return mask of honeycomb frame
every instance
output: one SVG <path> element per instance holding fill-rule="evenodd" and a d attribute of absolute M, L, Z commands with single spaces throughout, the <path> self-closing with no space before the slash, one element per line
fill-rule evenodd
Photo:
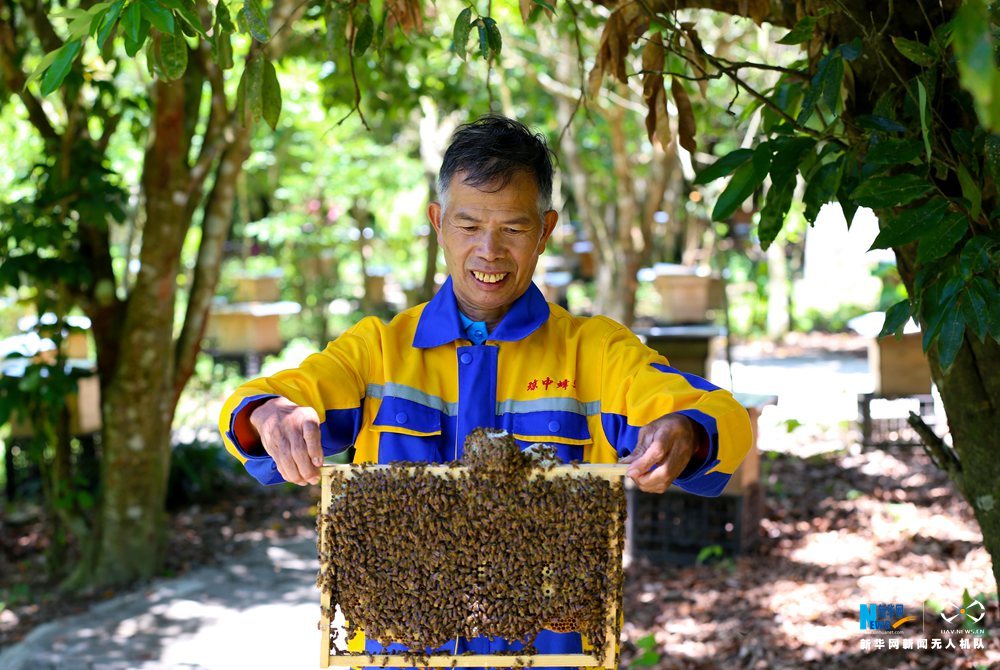
<path fill-rule="evenodd" d="M 616 668 L 618 659 L 618 637 L 622 617 L 620 588 L 618 593 L 604 593 L 605 604 L 610 615 L 603 640 L 594 640 L 592 649 L 603 649 L 603 653 L 557 654 L 437 654 L 423 655 L 418 658 L 401 654 L 373 654 L 363 653 L 345 654 L 331 653 L 332 607 L 330 590 L 321 589 L 321 616 L 319 627 L 321 636 L 320 667 L 342 666 L 419 667 L 549 667 L 566 666 Z M 349 477 L 360 468 L 375 469 L 393 467 L 388 465 L 324 465 L 321 469 L 321 500 L 317 515 L 317 528 L 321 560 L 320 573 L 326 570 L 328 563 L 321 558 L 326 554 L 324 515 L 332 503 L 331 477 L 336 473 Z M 548 478 L 594 476 L 614 483 L 623 480 L 628 466 L 623 464 L 574 464 L 535 469 L 534 476 Z M 617 553 L 625 530 L 625 520 L 613 514 L 608 519 L 608 544 L 613 553 Z M 451 464 L 419 466 L 420 471 L 438 476 L 445 476 L 468 469 L 468 466 Z M 620 559 L 609 566 L 615 573 L 616 581 L 620 584 L 623 577 L 623 565 Z"/>

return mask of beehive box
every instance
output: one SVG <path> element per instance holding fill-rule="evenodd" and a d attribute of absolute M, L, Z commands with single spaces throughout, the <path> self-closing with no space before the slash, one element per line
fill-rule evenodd
<path fill-rule="evenodd" d="M 208 341 L 208 349 L 218 354 L 273 353 L 280 351 L 283 347 L 280 331 L 280 318 L 296 314 L 301 310 L 297 303 L 287 301 L 275 303 L 243 303 L 216 305 L 212 308 L 206 328 L 205 336 Z"/>
<path fill-rule="evenodd" d="M 88 435 L 101 430 L 100 382 L 98 376 L 79 378 L 77 392 L 69 394 L 66 400 L 70 415 L 70 431 L 73 436 Z M 10 420 L 12 438 L 29 438 L 34 436 L 34 428 L 29 417 L 23 416 L 14 411 Z"/>
<path fill-rule="evenodd" d="M 869 362 L 876 376 L 876 392 L 885 396 L 908 396 L 927 395 L 931 393 L 932 378 L 928 361 L 922 349 L 922 336 L 920 332 L 904 334 L 901 339 L 891 336 L 873 340 L 869 344 Z"/>
<path fill-rule="evenodd" d="M 236 279 L 235 301 L 240 302 L 275 302 L 280 300 L 280 286 L 281 272 L 260 275 L 240 275 Z"/>
<path fill-rule="evenodd" d="M 688 273 L 658 271 L 653 283 L 660 296 L 660 311 L 658 318 L 667 323 L 703 323 L 712 319 L 715 311 L 722 308 L 724 285 L 720 278 L 711 276 Z"/>
<path fill-rule="evenodd" d="M 495 482 L 465 465 L 402 464 L 387 466 L 363 465 L 327 465 L 322 468 L 322 497 L 318 520 L 321 602 L 321 666 L 506 667 L 538 666 L 616 667 L 620 618 L 625 509 L 623 478 L 628 465 L 566 465 L 533 469 L 522 481 L 500 472 Z M 444 642 L 464 638 L 511 630 L 522 624 L 506 618 L 506 613 L 539 612 L 546 629 L 568 633 L 591 613 L 587 630 L 598 630 L 582 654 L 540 654 L 525 650 L 484 655 L 441 651 Z M 409 648 L 438 650 L 432 654 L 363 652 L 348 625 L 346 649 L 339 649 L 334 622 L 337 605 L 347 621 L 368 619 L 378 646 L 410 640 Z M 573 563 L 558 542 L 568 537 L 597 562 L 602 573 L 593 577 L 606 587 L 597 594 L 582 589 L 592 576 L 569 572 Z M 573 526 L 573 511 L 591 504 L 591 511 L 601 511 L 592 500 L 595 487 L 615 492 L 614 504 L 601 509 L 610 513 L 594 527 Z M 373 550 L 367 524 L 394 531 L 388 541 L 405 553 L 404 560 L 391 560 Z M 545 608 L 547 603 L 576 602 L 567 593 L 579 596 L 581 607 L 554 618 Z M 532 523 L 548 516 L 529 507 L 535 503 L 559 511 L 560 523 Z M 393 495 L 406 479 L 415 482 L 406 496 L 390 504 L 378 495 Z M 580 492 L 579 500 L 545 499 L 544 491 Z M 482 522 L 485 517 L 493 524 L 516 512 L 507 534 Z M 510 483 L 525 487 L 519 499 L 505 498 Z M 541 548 L 527 555 L 517 550 L 519 540 Z M 371 613 L 380 607 L 398 619 L 386 621 Z M 458 620 L 457 627 L 436 630 L 436 622 Z M 528 639 L 505 632 L 495 635 L 510 640 Z M 367 478 L 360 491 L 349 487 L 360 478 Z M 434 644 L 417 644 L 412 641 L 435 639 Z M 503 554 L 504 560 L 483 559 Z M 362 560 L 348 554 L 362 552 Z M 564 578 L 569 590 L 560 589 Z"/>

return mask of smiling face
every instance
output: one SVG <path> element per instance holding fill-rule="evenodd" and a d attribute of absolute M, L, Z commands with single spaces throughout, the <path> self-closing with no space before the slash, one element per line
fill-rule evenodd
<path fill-rule="evenodd" d="M 447 197 L 447 209 L 443 212 L 440 203 L 430 203 L 428 215 L 443 250 L 459 308 L 470 318 L 486 322 L 489 328 L 496 326 L 512 305 L 528 288 L 539 256 L 544 250 L 559 215 L 551 210 L 540 216 L 538 209 L 538 188 L 533 178 L 525 172 L 516 173 L 509 183 L 499 191 L 483 190 L 463 183 L 464 173 L 458 172 L 452 178 Z"/>

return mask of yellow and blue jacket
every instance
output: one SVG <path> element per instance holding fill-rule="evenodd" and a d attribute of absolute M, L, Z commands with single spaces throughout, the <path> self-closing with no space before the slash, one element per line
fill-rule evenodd
<path fill-rule="evenodd" d="M 523 447 L 538 442 L 554 445 L 562 461 L 616 462 L 634 450 L 640 427 L 669 413 L 682 413 L 700 424 L 709 440 L 708 456 L 701 463 L 692 463 L 674 483 L 687 492 L 709 496 L 719 495 L 750 447 L 751 431 L 747 411 L 727 392 L 696 376 L 679 371 L 622 325 L 604 317 L 578 318 L 546 300 L 532 283 L 481 345 L 472 343 L 464 327 L 450 278 L 431 301 L 401 313 L 387 324 L 374 317 L 366 318 L 296 368 L 245 383 L 226 402 L 219 421 L 226 448 L 244 463 L 247 471 L 265 485 L 283 481 L 270 456 L 254 456 L 244 449 L 236 429 L 238 414 L 259 401 L 277 396 L 315 409 L 321 419 L 322 446 L 327 456 L 355 445 L 355 462 L 427 461 L 444 462 L 461 459 L 465 436 L 476 427 L 504 428 Z M 580 634 L 543 631 L 535 644 L 540 653 L 580 653 Z M 484 654 L 508 648 L 505 641 L 467 640 L 469 650 Z M 369 640 L 367 652 L 378 652 L 383 648 Z"/>

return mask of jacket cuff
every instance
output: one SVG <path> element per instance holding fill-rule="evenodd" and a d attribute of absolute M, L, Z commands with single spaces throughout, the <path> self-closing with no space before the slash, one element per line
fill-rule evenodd
<path fill-rule="evenodd" d="M 676 412 L 691 419 L 699 428 L 702 435 L 702 442 L 686 468 L 673 482 L 690 493 L 712 496 L 718 495 L 730 477 L 717 472 L 708 477 L 704 477 L 719 464 L 718 453 L 719 442 L 717 425 L 714 418 L 698 410 L 691 409 Z"/>
<path fill-rule="evenodd" d="M 250 423 L 250 416 L 255 409 L 265 402 L 278 396 L 274 394 L 261 394 L 244 398 L 232 412 L 230 420 L 230 428 L 227 436 L 243 458 L 248 459 L 271 458 L 264 453 L 258 436 Z"/>

